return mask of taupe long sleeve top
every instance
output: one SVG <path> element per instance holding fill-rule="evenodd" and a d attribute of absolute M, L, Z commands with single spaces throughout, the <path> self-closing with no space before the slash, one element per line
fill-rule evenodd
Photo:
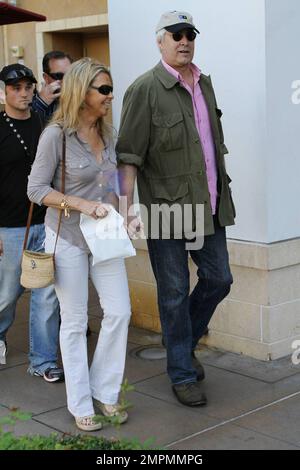
<path fill-rule="evenodd" d="M 103 161 L 99 164 L 93 155 L 89 145 L 81 140 L 75 131 L 66 131 L 66 161 L 65 194 L 76 196 L 93 201 L 105 201 L 105 197 L 110 192 L 118 192 L 116 158 L 113 139 L 107 140 L 103 155 Z M 62 160 L 62 129 L 57 125 L 51 125 L 44 130 L 40 139 L 35 160 L 29 178 L 27 194 L 30 200 L 41 205 L 43 200 L 53 189 L 61 192 Z M 59 236 L 82 249 L 89 250 L 79 227 L 80 212 L 72 210 L 70 218 L 63 217 Z M 48 207 L 44 223 L 56 233 L 58 225 L 59 210 Z"/>

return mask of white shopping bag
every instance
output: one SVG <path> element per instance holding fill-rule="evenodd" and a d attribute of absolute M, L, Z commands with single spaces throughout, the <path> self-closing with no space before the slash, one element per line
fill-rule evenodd
<path fill-rule="evenodd" d="M 128 235 L 123 223 L 124 222 L 123 218 L 112 206 L 106 217 L 102 219 L 94 219 L 88 215 L 81 214 L 80 219 L 80 228 L 93 256 L 93 265 L 108 260 L 118 258 L 125 258 L 135 256 L 136 252 Z"/>

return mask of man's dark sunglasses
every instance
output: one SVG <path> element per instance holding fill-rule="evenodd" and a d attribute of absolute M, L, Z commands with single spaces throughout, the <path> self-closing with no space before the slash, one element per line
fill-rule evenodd
<path fill-rule="evenodd" d="M 106 96 L 113 92 L 113 87 L 110 85 L 102 85 L 98 87 L 94 86 L 90 86 L 90 88 L 95 89 L 101 94 Z"/>
<path fill-rule="evenodd" d="M 195 31 L 191 30 L 187 30 L 185 31 L 181 31 L 174 33 L 172 33 L 173 40 L 176 42 L 179 42 L 183 37 L 184 35 L 188 40 L 189 41 L 194 41 L 197 35 Z"/>
<path fill-rule="evenodd" d="M 52 79 L 57 80 L 63 80 L 64 76 L 64 73 L 60 72 L 55 73 L 51 73 L 49 72 L 48 74 Z"/>

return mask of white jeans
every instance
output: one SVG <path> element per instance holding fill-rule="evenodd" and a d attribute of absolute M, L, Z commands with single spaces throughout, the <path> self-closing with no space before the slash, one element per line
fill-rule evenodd
<path fill-rule="evenodd" d="M 55 257 L 56 268 L 55 279 L 55 290 L 60 303 L 61 314 L 60 345 L 65 375 L 68 410 L 76 417 L 82 417 L 94 414 L 92 397 L 106 404 L 113 404 L 117 403 L 124 372 L 127 342 L 128 327 L 131 313 L 129 293 L 125 264 L 123 259 L 115 259 L 92 266 L 92 257 L 81 249 L 59 237 Z M 90 369 L 88 365 L 86 332 L 87 326 L 88 282 L 89 275 L 97 291 L 104 314 L 97 344 Z M 46 226 L 45 252 L 53 252 L 56 234 Z"/>

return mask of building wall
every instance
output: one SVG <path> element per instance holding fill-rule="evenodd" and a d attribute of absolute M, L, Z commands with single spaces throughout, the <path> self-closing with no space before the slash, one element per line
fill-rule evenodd
<path fill-rule="evenodd" d="M 34 11 L 47 17 L 47 20 L 62 19 L 60 18 L 85 16 L 89 15 L 105 13 L 107 12 L 107 0 L 18 0 L 18 6 L 22 8 Z"/>
<path fill-rule="evenodd" d="M 289 0 L 285 3 L 281 0 L 266 0 L 266 71 L 266 83 L 267 97 L 266 101 L 267 119 L 267 151 L 268 159 L 267 163 L 268 169 L 267 181 L 268 185 L 268 237 L 269 241 L 298 237 L 300 233 L 300 212 L 299 208 L 300 192 L 300 160 L 299 156 L 300 140 L 299 124 L 300 118 L 300 104 L 292 104 L 292 83 L 296 80 L 300 80 L 299 55 L 299 44 L 300 2 L 296 0 Z"/>
<path fill-rule="evenodd" d="M 209 334 L 202 339 L 201 343 L 214 348 L 235 352 L 266 361 L 274 360 L 293 353 L 293 342 L 300 339 L 300 298 L 299 294 L 300 276 L 300 239 L 280 243 L 268 245 L 242 242 L 229 240 L 228 245 L 231 268 L 234 280 L 230 294 L 218 307 L 209 325 Z M 131 296 L 133 324 L 157 332 L 161 331 L 158 309 L 155 280 L 148 259 L 148 254 L 141 242 L 137 244 L 137 257 L 126 260 Z M 189 259 L 191 291 L 197 283 L 196 265 Z"/>
<path fill-rule="evenodd" d="M 47 21 L 51 21 L 59 19 L 70 18 L 75 18 L 85 16 L 102 14 L 107 12 L 107 0 L 19 0 L 18 6 L 22 8 L 34 11 L 47 17 Z M 32 22 L 5 26 L 4 29 L 7 39 L 8 49 L 13 45 L 23 45 L 25 52 L 24 60 L 26 65 L 33 69 L 36 75 L 38 71 L 37 62 L 36 31 L 36 23 Z M 76 37 L 74 45 L 74 54 L 75 58 L 78 50 L 77 46 L 80 38 Z M 18 60 L 13 58 L 9 50 L 9 64 Z M 68 45 L 72 44 L 72 37 L 67 39 Z M 64 44 L 63 37 L 60 41 L 61 47 Z"/>

